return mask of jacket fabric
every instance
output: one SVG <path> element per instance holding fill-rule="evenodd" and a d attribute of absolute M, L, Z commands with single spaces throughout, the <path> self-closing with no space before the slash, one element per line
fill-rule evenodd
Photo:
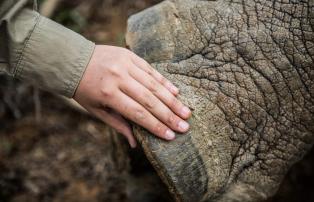
<path fill-rule="evenodd" d="M 37 2 L 34 0 L 0 0 L 0 73 L 4 73 L 11 76 L 19 79 L 23 81 L 30 82 L 43 89 L 69 97 L 73 96 L 94 50 L 95 44 L 80 35 L 41 15 L 37 11 Z"/>

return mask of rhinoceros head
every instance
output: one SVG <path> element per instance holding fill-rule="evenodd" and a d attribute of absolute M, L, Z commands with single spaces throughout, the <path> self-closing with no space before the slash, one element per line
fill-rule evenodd
<path fill-rule="evenodd" d="M 168 0 L 131 17 L 128 24 L 127 42 L 131 49 L 147 60 L 159 71 L 181 89 L 180 99 L 194 111 L 190 120 L 191 129 L 187 134 L 179 135 L 174 142 L 166 142 L 151 135 L 145 130 L 135 126 L 135 131 L 149 159 L 177 201 L 257 201 L 265 199 L 275 193 L 283 177 L 291 165 L 303 156 L 313 143 L 314 121 L 314 33 L 314 1 L 222 0 L 213 1 L 189 0 Z"/>

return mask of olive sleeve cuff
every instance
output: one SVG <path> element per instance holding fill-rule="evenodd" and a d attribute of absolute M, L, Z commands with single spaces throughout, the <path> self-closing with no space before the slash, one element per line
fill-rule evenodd
<path fill-rule="evenodd" d="M 76 33 L 51 20 L 40 15 L 37 12 L 33 11 L 25 14 L 26 15 L 34 15 L 36 22 L 32 31 L 26 40 L 20 57 L 17 62 L 13 76 L 24 81 L 28 81 L 43 89 L 69 97 L 73 97 L 76 90 L 92 55 L 95 45 L 95 44 Z M 26 18 L 22 18 L 19 20 L 24 20 L 24 24 Z"/>

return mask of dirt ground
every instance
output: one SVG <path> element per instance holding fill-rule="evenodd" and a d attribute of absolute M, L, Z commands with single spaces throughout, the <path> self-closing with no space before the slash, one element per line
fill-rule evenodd
<path fill-rule="evenodd" d="M 171 199 L 166 189 L 145 157 L 141 149 L 131 150 L 122 136 L 118 134 L 107 126 L 88 115 L 79 112 L 71 108 L 60 98 L 17 81 L 13 81 L 6 77 L 0 75 L 0 202 L 12 201 L 17 202 L 121 202 L 170 202 Z M 62 1 L 52 18 L 76 31 L 80 32 L 90 39 L 98 43 L 124 46 L 124 35 L 127 17 L 147 7 L 159 2 L 159 0 L 94 0 L 86 1 L 78 0 L 72 1 Z M 276 196 L 267 202 L 309 202 L 314 201 L 314 149 L 301 161 L 294 166 L 288 174 Z"/>

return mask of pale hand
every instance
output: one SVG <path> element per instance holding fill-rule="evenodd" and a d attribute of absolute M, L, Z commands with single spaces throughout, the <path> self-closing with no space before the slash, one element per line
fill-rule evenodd
<path fill-rule="evenodd" d="M 175 139 L 175 133 L 172 131 L 185 132 L 189 129 L 189 124 L 184 120 L 190 117 L 191 111 L 179 101 L 176 97 L 180 91 L 174 85 L 155 70 L 145 61 L 132 52 L 126 49 L 117 47 L 97 45 L 91 59 L 75 94 L 74 99 L 88 111 L 115 129 L 127 138 L 131 147 L 136 147 L 136 142 L 129 124 L 124 117 L 140 125 L 159 137 L 167 140 L 171 140 Z"/>

